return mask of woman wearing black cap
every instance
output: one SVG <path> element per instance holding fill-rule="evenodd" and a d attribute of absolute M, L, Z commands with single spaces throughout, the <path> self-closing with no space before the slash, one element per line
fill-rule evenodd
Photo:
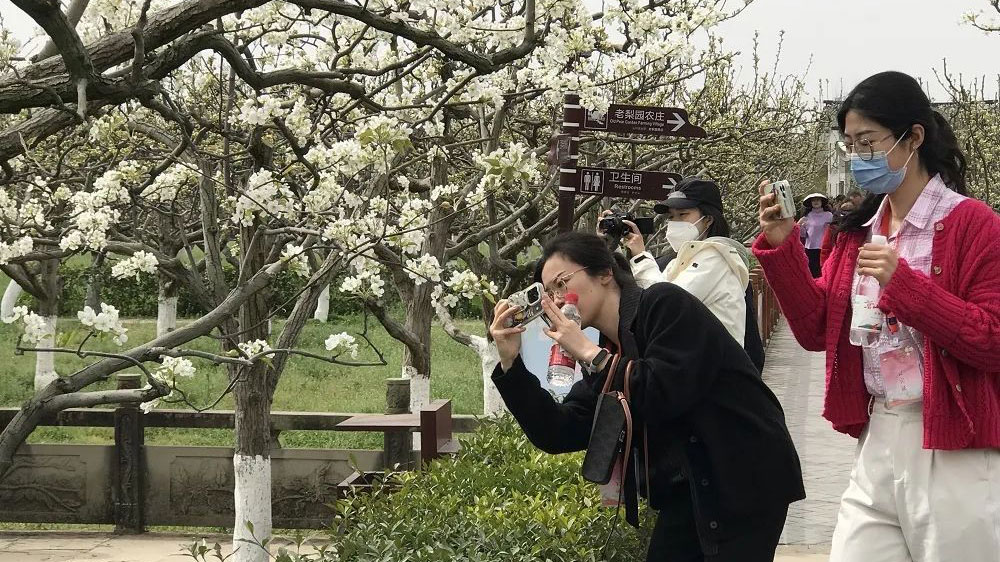
<path fill-rule="evenodd" d="M 741 343 L 759 371 L 763 369 L 764 355 L 755 316 L 752 312 L 752 295 L 748 288 L 749 278 L 749 253 L 743 245 L 730 238 L 730 228 L 724 216 L 721 193 L 715 182 L 690 176 L 681 181 L 665 200 L 655 205 L 654 210 L 669 217 L 666 236 L 673 253 L 664 260 L 655 260 L 645 248 L 644 240 L 636 225 L 626 221 L 632 231 L 622 238 L 631 255 L 629 263 L 637 283 L 644 289 L 655 283 L 666 281 L 680 286 L 701 300 L 720 321 L 737 342 Z M 658 262 L 668 261 L 662 271 Z"/>

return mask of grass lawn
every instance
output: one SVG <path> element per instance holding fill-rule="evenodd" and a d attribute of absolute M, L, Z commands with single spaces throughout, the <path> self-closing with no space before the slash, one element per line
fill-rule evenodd
<path fill-rule="evenodd" d="M 385 378 L 399 377 L 403 346 L 388 335 L 376 320 L 370 319 L 369 337 L 385 356 L 388 365 L 377 367 L 347 367 L 296 356 L 289 360 L 274 398 L 273 411 L 382 412 L 385 406 Z M 469 414 L 482 413 L 482 382 L 478 356 L 469 349 L 455 342 L 439 328 L 434 328 L 432 335 L 432 398 L 452 398 L 455 413 Z M 32 354 L 15 355 L 16 327 L 0 323 L 0 407 L 17 407 L 32 394 L 35 358 Z M 298 431 L 281 433 L 280 440 L 285 447 L 345 448 L 382 448 L 382 434 Z M 232 446 L 232 430 L 166 429 L 146 429 L 146 444 Z M 229 383 L 223 369 L 203 360 L 193 359 L 198 372 L 193 379 L 184 380 L 181 387 L 196 405 L 209 405 Z M 30 443 L 112 443 L 113 428 L 79 428 L 39 427 L 29 438 Z M 302 333 L 299 348 L 321 354 L 326 353 L 322 343 L 330 333 L 356 333 L 362 329 L 361 317 L 334 319 L 325 325 L 311 320 Z M 152 339 L 155 332 L 155 321 L 148 319 L 125 320 L 130 345 Z M 56 357 L 56 370 L 64 376 L 89 363 L 72 355 L 62 354 Z M 218 352 L 218 343 L 210 338 L 201 338 L 184 347 Z M 463 330 L 481 335 L 486 331 L 480 320 L 459 321 Z M 374 361 L 378 356 L 358 338 L 360 350 L 358 361 Z M 77 319 L 60 319 L 59 332 L 65 332 L 80 328 Z M 88 344 L 88 349 L 111 350 L 116 347 L 109 341 Z M 215 408 L 233 409 L 232 396 L 226 396 Z M 93 389 L 113 388 L 113 381 L 96 384 Z M 274 324 L 274 335 L 280 333 L 282 321 Z M 160 408 L 179 408 L 184 406 L 161 404 Z M 81 332 L 74 338 L 78 343 Z"/>

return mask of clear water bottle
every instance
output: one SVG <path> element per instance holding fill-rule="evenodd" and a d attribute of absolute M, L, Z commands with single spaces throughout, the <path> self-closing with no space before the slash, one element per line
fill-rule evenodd
<path fill-rule="evenodd" d="M 547 380 L 550 386 L 559 387 L 570 386 L 574 381 L 576 369 L 576 360 L 557 343 L 554 343 L 551 348 L 547 376 Z M 565 303 L 560 311 L 568 318 L 580 325 L 581 321 L 577 305 L 578 301 L 578 294 L 568 292 L 565 296 Z"/>
<path fill-rule="evenodd" d="M 859 279 L 857 291 L 852 297 L 852 317 L 849 337 L 851 345 L 866 347 L 874 346 L 880 339 L 885 314 L 878 307 L 881 291 L 878 280 L 873 277 L 865 275 Z M 885 245 L 887 241 L 886 237 L 881 235 L 873 235 L 871 243 Z"/>

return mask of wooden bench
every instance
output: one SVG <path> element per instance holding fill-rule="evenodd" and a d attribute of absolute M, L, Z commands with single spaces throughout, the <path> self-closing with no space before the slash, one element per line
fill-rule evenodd
<path fill-rule="evenodd" d="M 451 400 L 441 399 L 434 401 L 417 413 L 395 414 L 368 414 L 352 416 L 336 425 L 336 430 L 343 431 L 384 432 L 388 441 L 391 435 L 403 434 L 408 438 L 413 431 L 420 431 L 420 459 L 422 465 L 443 455 L 458 453 L 459 443 L 453 436 L 452 411 Z M 385 454 L 390 455 L 388 446 Z M 391 466 L 390 459 L 386 462 Z"/>

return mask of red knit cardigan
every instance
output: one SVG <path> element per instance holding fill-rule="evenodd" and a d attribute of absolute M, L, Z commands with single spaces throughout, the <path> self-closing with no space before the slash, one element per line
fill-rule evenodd
<path fill-rule="evenodd" d="M 970 198 L 957 206 L 945 219 L 934 224 L 931 276 L 912 270 L 903 258 L 881 296 L 879 308 L 893 311 L 900 321 L 924 334 L 923 447 L 929 449 L 1000 448 L 1000 219 L 989 206 Z M 864 381 L 861 349 L 849 344 L 850 293 L 859 250 L 865 239 L 865 232 L 842 232 L 820 278 L 812 280 L 797 231 L 793 232 L 779 248 L 770 247 L 763 234 L 754 242 L 753 249 L 799 344 L 810 351 L 826 351 L 826 390 L 823 415 L 837 430 L 858 437 L 868 421 L 869 394 Z"/>

